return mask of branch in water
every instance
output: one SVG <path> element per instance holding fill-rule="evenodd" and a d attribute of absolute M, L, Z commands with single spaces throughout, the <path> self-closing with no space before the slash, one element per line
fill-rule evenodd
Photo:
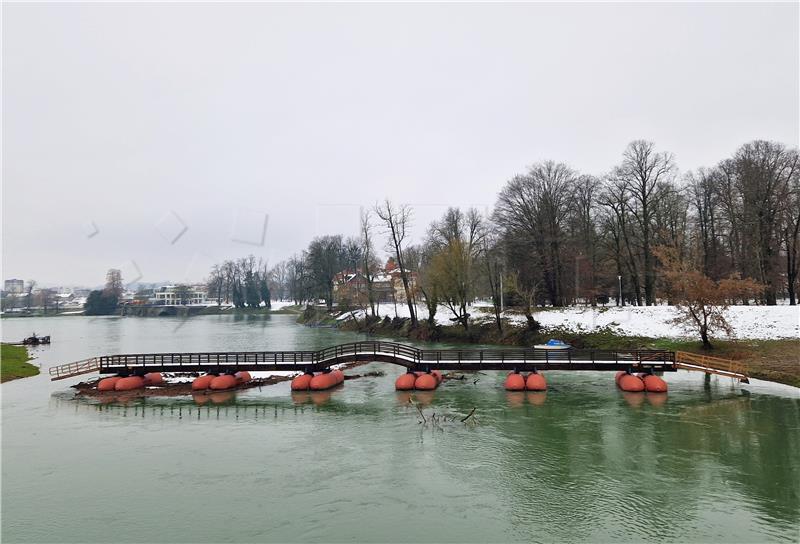
<path fill-rule="evenodd" d="M 466 422 L 469 418 L 473 416 L 476 410 L 476 408 L 473 408 L 469 414 L 460 421 L 462 422 Z"/>

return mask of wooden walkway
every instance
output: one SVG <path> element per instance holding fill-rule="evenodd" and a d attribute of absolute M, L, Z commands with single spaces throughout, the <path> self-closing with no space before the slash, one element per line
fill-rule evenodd
<path fill-rule="evenodd" d="M 341 363 L 380 361 L 400 365 L 412 370 L 459 370 L 463 371 L 496 370 L 512 371 L 557 370 L 584 371 L 588 370 L 615 371 L 619 370 L 669 372 L 682 368 L 717 373 L 746 380 L 746 372 L 735 372 L 730 361 L 725 361 L 726 365 L 691 359 L 690 354 L 663 350 L 588 350 L 572 349 L 560 351 L 540 349 L 449 349 L 427 350 L 392 342 L 379 342 L 367 341 L 334 346 L 317 351 L 279 351 L 126 354 L 101 356 L 51 368 L 50 373 L 52 381 L 93 372 L 108 374 L 140 372 L 202 372 L 232 370 L 317 372 Z"/>
<path fill-rule="evenodd" d="M 714 374 L 737 379 L 745 383 L 749 383 L 747 365 L 743 362 L 679 351 L 675 353 L 675 366 L 680 369 L 703 372 L 707 374 Z"/>

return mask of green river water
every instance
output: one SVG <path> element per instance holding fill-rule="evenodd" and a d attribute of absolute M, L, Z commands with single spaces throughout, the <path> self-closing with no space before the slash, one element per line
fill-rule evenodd
<path fill-rule="evenodd" d="M 18 340 L 34 331 L 53 336 L 53 345 L 35 350 L 42 375 L 2 385 L 2 542 L 477 542 L 626 541 L 755 542 L 800 541 L 800 400 L 797 389 L 762 382 L 742 387 L 722 378 L 704 387 L 702 374 L 667 373 L 670 391 L 667 398 L 618 392 L 611 373 L 549 372 L 547 394 L 506 394 L 500 373 L 487 372 L 463 381 L 447 381 L 434 394 L 412 396 L 430 413 L 466 414 L 475 407 L 479 424 L 422 425 L 407 396 L 392 389 L 402 368 L 378 362 L 349 370 L 350 374 L 382 369 L 386 376 L 349 380 L 339 389 L 325 395 L 291 395 L 288 381 L 198 406 L 189 398 L 151 398 L 126 404 L 103 404 L 71 398 L 70 386 L 81 378 L 50 383 L 46 368 L 96 355 L 131 352 L 315 349 L 366 337 L 359 335 L 297 325 L 289 314 L 263 317 L 206 316 L 189 319 L 72 317 L 2 320 L 3 340 Z"/>

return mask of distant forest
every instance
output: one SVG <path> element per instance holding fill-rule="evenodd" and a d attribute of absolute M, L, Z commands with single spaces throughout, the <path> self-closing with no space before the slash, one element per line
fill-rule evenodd
<path fill-rule="evenodd" d="M 479 297 L 521 306 L 528 315 L 534 306 L 608 303 L 646 305 L 671 302 L 670 279 L 690 272 L 714 284 L 735 279 L 751 279 L 759 288 L 732 302 L 774 305 L 780 300 L 797 303 L 800 212 L 800 166 L 797 149 L 769 141 L 750 141 L 714 166 L 679 174 L 672 153 L 658 150 L 653 142 L 638 140 L 628 144 L 618 165 L 605 175 L 583 174 L 561 162 L 541 161 L 507 181 L 498 194 L 494 209 L 488 216 L 474 209 L 452 208 L 426 228 L 423 242 L 411 244 L 412 207 L 387 201 L 362 214 L 360 234 L 348 237 L 334 234 L 314 238 L 306 249 L 268 269 L 251 258 L 215 265 L 209 281 L 209 297 L 231 300 L 242 306 L 271 292 L 272 298 L 293 299 L 297 304 L 323 299 L 332 307 L 337 273 L 356 272 L 366 278 L 366 306 L 374 306 L 370 286 L 383 265 L 375 247 L 385 250 L 397 262 L 413 322 L 417 302 L 435 311 L 436 305 L 446 304 L 456 316 L 467 315 L 466 307 Z"/>

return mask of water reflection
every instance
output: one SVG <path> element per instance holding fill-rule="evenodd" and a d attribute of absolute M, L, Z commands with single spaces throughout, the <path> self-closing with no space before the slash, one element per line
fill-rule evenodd
<path fill-rule="evenodd" d="M 543 406 L 547 398 L 547 392 L 545 391 L 535 392 L 537 391 L 527 391 L 526 394 L 526 400 L 531 404 L 535 406 Z"/>
<path fill-rule="evenodd" d="M 395 394 L 396 404 L 399 406 L 408 406 L 416 403 L 422 407 L 426 407 L 432 405 L 436 398 L 436 391 L 396 391 Z"/>
<path fill-rule="evenodd" d="M 307 404 L 311 402 L 311 397 L 309 391 L 291 391 L 291 397 L 293 402 L 298 405 Z"/>
<path fill-rule="evenodd" d="M 511 408 L 520 408 L 526 405 L 526 403 L 535 406 L 540 406 L 544 405 L 547 399 L 547 391 L 506 391 L 505 394 L 506 404 Z"/>
<path fill-rule="evenodd" d="M 325 390 L 321 391 L 291 391 L 291 398 L 293 403 L 298 405 L 307 404 L 312 404 L 316 406 L 322 406 L 328 403 L 331 399 L 333 394 L 333 390 Z"/>
<path fill-rule="evenodd" d="M 415 391 L 412 399 L 418 404 L 423 407 L 427 407 L 433 404 L 436 397 L 435 391 Z"/>
<path fill-rule="evenodd" d="M 521 391 L 507 391 L 505 395 L 508 406 L 512 408 L 518 408 L 523 406 L 525 402 L 525 392 Z"/>
<path fill-rule="evenodd" d="M 329 390 L 324 391 L 310 391 L 309 393 L 310 399 L 313 404 L 317 406 L 321 406 L 327 404 L 331 399 L 333 393 Z"/>
<path fill-rule="evenodd" d="M 528 503 L 528 510 L 514 513 L 512 522 L 522 529 L 536 523 L 549 527 L 553 540 L 597 540 L 597 523 L 603 523 L 601 512 L 613 511 L 625 503 L 625 523 L 612 534 L 603 534 L 602 539 L 681 540 L 728 534 L 725 524 L 737 525 L 738 537 L 749 541 L 782 534 L 800 522 L 800 474 L 796 457 L 800 419 L 797 402 L 785 403 L 783 411 L 767 398 L 756 403 L 745 395 L 706 402 L 702 398 L 682 399 L 686 404 L 676 417 L 657 417 L 668 396 L 623 392 L 624 404 L 581 410 L 579 398 L 556 397 L 546 418 L 527 414 L 494 428 L 516 446 L 501 452 L 489 448 L 482 454 L 498 460 L 504 468 L 494 473 L 503 477 L 498 488 L 506 491 L 508 503 Z M 730 516 L 707 520 L 694 536 L 683 532 L 680 528 L 654 523 L 653 512 L 658 511 L 658 519 L 692 519 L 705 510 L 717 509 L 727 501 L 756 508 L 760 521 L 769 520 L 762 528 L 751 517 L 746 520 Z M 585 514 L 567 519 L 565 513 L 579 510 Z M 791 437 L 773 431 L 777 428 L 790 430 Z M 556 500 L 562 509 L 548 508 Z M 519 467 L 527 467 L 520 478 Z"/>
<path fill-rule="evenodd" d="M 636 408 L 640 408 L 645 401 L 645 396 L 647 395 L 643 392 L 637 392 L 621 391 L 620 393 L 629 406 Z"/>
<path fill-rule="evenodd" d="M 213 404 L 219 405 L 220 404 L 232 403 L 236 398 L 235 392 L 217 392 L 209 394 L 209 398 Z"/>

